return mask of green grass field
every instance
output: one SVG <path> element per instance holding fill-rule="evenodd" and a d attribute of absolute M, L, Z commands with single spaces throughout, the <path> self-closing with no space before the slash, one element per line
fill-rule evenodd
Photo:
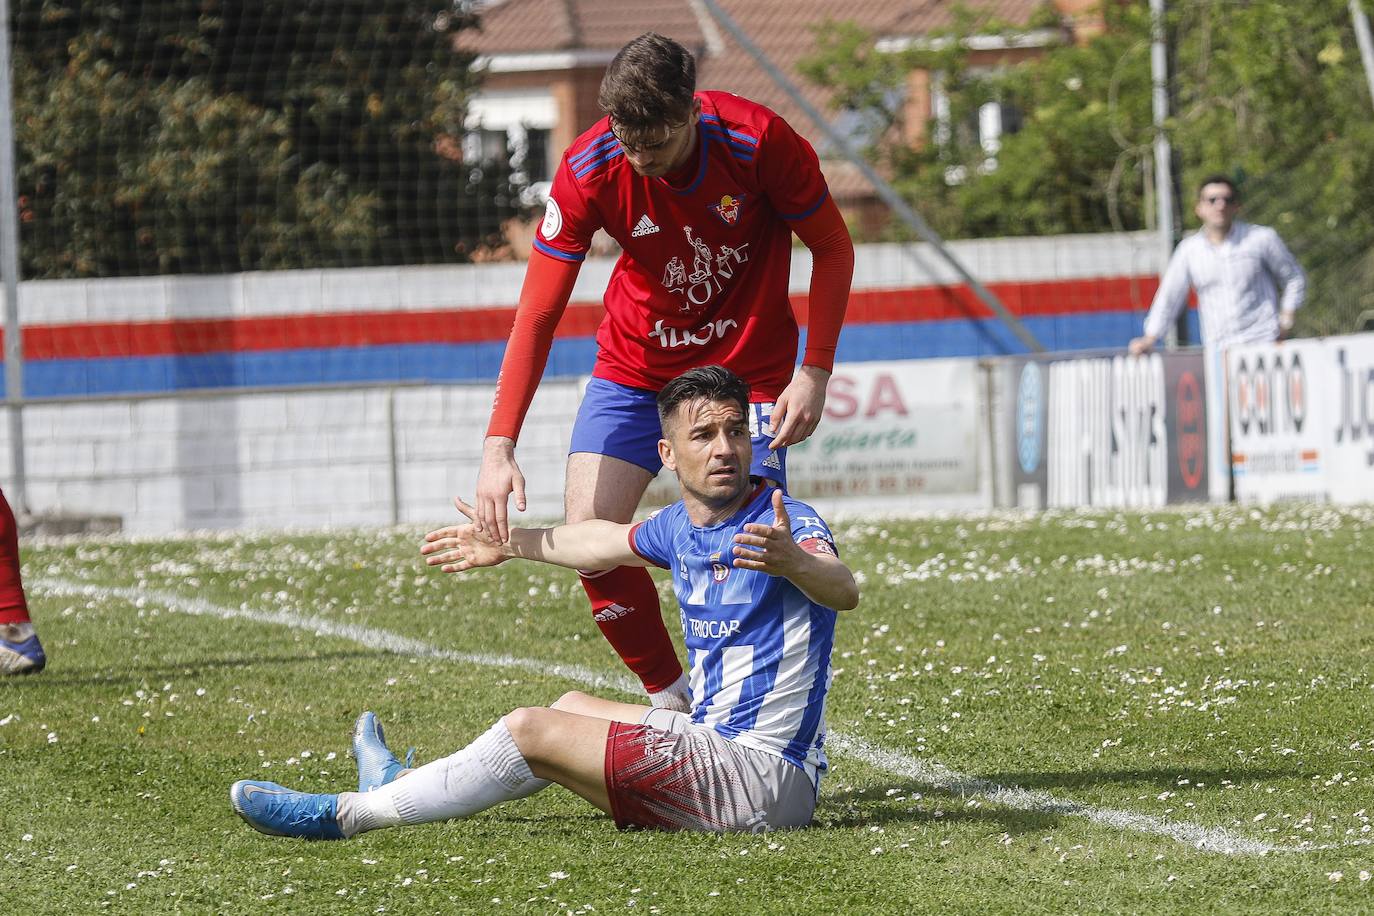
<path fill-rule="evenodd" d="M 624 672 L 594 627 L 572 574 L 517 562 L 462 578 L 440 576 L 418 562 L 419 529 L 144 541 L 76 541 L 26 544 L 24 576 L 51 663 L 42 675 L 0 683 L 0 896 L 7 912 L 721 912 L 1130 912 L 1374 913 L 1374 511 L 1294 508 L 836 523 L 842 551 L 863 578 L 863 604 L 840 618 L 829 717 L 833 749 L 814 828 L 754 837 L 624 832 L 561 787 L 461 822 L 378 832 L 345 843 L 315 844 L 259 836 L 232 813 L 226 791 L 237 778 L 264 778 L 319 792 L 353 785 L 347 735 L 358 711 L 376 709 L 394 746 L 415 745 L 421 762 L 453 752 L 514 706 L 544 704 L 600 679 L 600 692 L 626 700 Z"/>

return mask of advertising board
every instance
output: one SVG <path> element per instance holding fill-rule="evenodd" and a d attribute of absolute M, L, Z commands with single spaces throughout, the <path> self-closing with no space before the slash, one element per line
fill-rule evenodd
<path fill-rule="evenodd" d="M 1325 501 L 1327 492 L 1327 424 L 1323 416 L 1327 398 L 1318 394 L 1328 389 L 1327 343 L 1323 340 L 1299 340 L 1277 344 L 1242 345 L 1227 351 L 1227 381 L 1232 471 L 1236 501 L 1266 503 L 1278 500 L 1293 499 Z"/>
<path fill-rule="evenodd" d="M 1329 364 L 1334 375 L 1335 396 L 1327 401 L 1333 409 L 1328 422 L 1331 435 L 1329 458 L 1329 494 L 1332 501 L 1344 503 L 1357 502 L 1374 503 L 1374 334 L 1328 338 Z"/>
<path fill-rule="evenodd" d="M 979 438 L 985 419 L 977 362 L 970 358 L 837 364 L 829 382 L 825 409 L 818 427 L 809 439 L 788 449 L 787 472 L 790 495 L 837 508 L 900 512 L 923 508 L 972 508 L 988 505 L 979 481 Z M 641 505 L 660 505 L 678 498 L 676 481 L 665 471 L 653 482 Z"/>
<path fill-rule="evenodd" d="M 1019 358 L 1008 361 L 1003 378 L 1004 389 L 1015 394 L 1005 400 L 1010 427 L 1012 501 L 1015 505 L 1030 508 L 1088 506 L 1152 506 L 1209 499 L 1208 437 L 1203 362 L 1201 353 L 1155 354 L 1137 358 L 1128 356 Z"/>
<path fill-rule="evenodd" d="M 1227 354 L 1232 470 L 1236 497 L 1239 502 L 1263 503 L 1291 499 L 1345 503 L 1374 502 L 1374 333 L 1231 348 Z"/>

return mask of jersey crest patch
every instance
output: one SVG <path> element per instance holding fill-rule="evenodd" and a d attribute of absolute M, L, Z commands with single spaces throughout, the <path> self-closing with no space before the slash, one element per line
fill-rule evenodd
<path fill-rule="evenodd" d="M 709 206 L 710 210 L 727 225 L 735 225 L 738 221 L 741 207 L 744 201 L 744 195 L 733 195 L 726 193 L 718 203 Z"/>
<path fill-rule="evenodd" d="M 710 558 L 713 578 L 715 582 L 723 582 L 730 576 L 730 567 L 722 562 L 722 557 L 721 552 L 714 552 Z"/>

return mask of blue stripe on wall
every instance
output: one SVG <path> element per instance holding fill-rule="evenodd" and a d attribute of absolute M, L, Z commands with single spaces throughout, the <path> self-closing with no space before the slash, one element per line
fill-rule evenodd
<path fill-rule="evenodd" d="M 849 325 L 844 328 L 837 351 L 837 361 L 863 361 L 972 356 L 995 356 L 1025 353 L 1027 349 L 1004 324 L 994 319 L 952 319 L 943 321 Z M 1021 323 L 1050 351 L 1108 348 L 1124 348 L 1130 339 L 1141 334 L 1144 313 L 1128 311 L 1025 318 Z M 1196 312 L 1189 311 L 1189 339 L 1199 339 Z"/>
<path fill-rule="evenodd" d="M 282 386 L 297 384 L 396 381 L 494 381 L 505 348 L 504 341 L 461 344 L 421 344 L 125 358 L 42 360 L 25 364 L 25 389 L 28 397 L 51 397 L 165 392 L 184 389 Z M 1006 327 L 994 319 L 957 319 L 953 320 L 848 325 L 842 333 L 836 360 L 853 362 L 921 358 L 1010 355 L 1026 351 Z M 1023 322 L 1050 351 L 1121 347 L 1140 332 L 1144 312 L 1118 312 L 1029 318 Z M 547 377 L 568 377 L 589 373 L 595 360 L 596 345 L 593 337 L 555 339 L 546 371 Z M 1190 339 L 1198 339 L 1197 313 L 1189 312 Z M 0 397 L 5 385 L 0 374 Z"/>

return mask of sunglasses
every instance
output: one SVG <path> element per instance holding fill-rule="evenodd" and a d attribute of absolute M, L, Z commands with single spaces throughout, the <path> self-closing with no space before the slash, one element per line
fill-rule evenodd
<path fill-rule="evenodd" d="M 677 124 L 667 124 L 667 132 L 661 140 L 651 143 L 627 141 L 623 129 L 617 126 L 612 116 L 609 120 L 611 134 L 628 153 L 654 153 L 665 148 L 672 140 L 675 134 L 688 125 L 689 121 L 684 121 Z"/>

